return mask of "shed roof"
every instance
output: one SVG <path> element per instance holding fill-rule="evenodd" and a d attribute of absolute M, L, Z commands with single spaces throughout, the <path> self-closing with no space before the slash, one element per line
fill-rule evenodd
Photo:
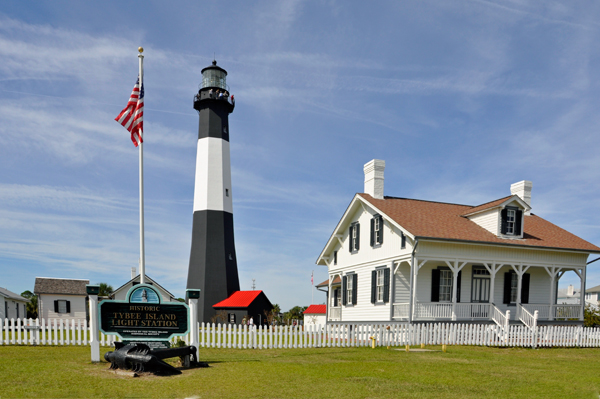
<path fill-rule="evenodd" d="M 238 291 L 234 292 L 231 296 L 224 300 L 214 305 L 213 304 L 213 308 L 245 308 L 249 307 L 252 303 L 263 291 L 261 290 L 256 290 L 252 291 Z"/>
<path fill-rule="evenodd" d="M 79 295 L 87 295 L 86 287 L 89 283 L 89 280 L 75 279 L 45 278 L 37 277 L 35 281 L 34 292 L 36 295 L 41 294 L 56 294 Z"/>
<path fill-rule="evenodd" d="M 326 305 L 323 304 L 319 305 L 312 304 L 302 313 L 307 314 L 326 314 Z"/>
<path fill-rule="evenodd" d="M 0 287 L 0 295 L 6 298 L 9 298 L 13 300 L 28 302 L 28 299 L 21 296 L 5 288 Z"/>

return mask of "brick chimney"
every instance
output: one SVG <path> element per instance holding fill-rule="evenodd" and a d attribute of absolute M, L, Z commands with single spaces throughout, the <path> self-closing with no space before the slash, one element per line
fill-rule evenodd
<path fill-rule="evenodd" d="M 364 185 L 364 193 L 371 195 L 375 199 L 384 199 L 384 177 L 385 161 L 381 160 L 373 159 L 373 160 L 364 165 L 364 172 L 365 176 Z"/>
<path fill-rule="evenodd" d="M 524 180 L 519 182 L 518 182 L 511 185 L 511 195 L 517 195 L 525 202 L 531 207 L 531 202 L 532 182 Z M 526 211 L 525 214 L 530 216 L 530 211 Z"/>

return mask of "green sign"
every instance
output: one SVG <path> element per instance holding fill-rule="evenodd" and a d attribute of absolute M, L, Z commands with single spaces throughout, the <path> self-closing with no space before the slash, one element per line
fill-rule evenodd
<path fill-rule="evenodd" d="M 153 286 L 143 284 L 134 286 L 127 294 L 128 301 L 116 301 L 106 300 L 99 303 L 100 329 L 104 334 L 116 334 L 124 340 L 149 341 L 168 340 L 174 335 L 186 335 L 189 331 L 189 309 L 186 304 L 178 302 L 161 303 L 160 295 Z"/>

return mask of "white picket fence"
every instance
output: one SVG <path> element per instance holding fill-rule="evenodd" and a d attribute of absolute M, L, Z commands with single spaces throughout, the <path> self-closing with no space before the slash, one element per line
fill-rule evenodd
<path fill-rule="evenodd" d="M 224 324 L 199 324 L 199 348 L 228 348 L 253 349 L 298 348 L 348 347 L 360 347 L 371 346 L 374 340 L 376 346 L 435 345 L 463 345 L 529 347 L 600 347 L 600 328 L 592 328 L 577 326 L 538 326 L 532 329 L 524 325 L 509 325 L 504 328 L 494 324 L 425 323 L 421 324 L 391 323 L 352 323 L 328 324 L 324 326 L 277 326 L 271 327 Z M 89 345 L 89 328 L 85 320 L 54 320 L 47 324 L 45 320 L 19 319 L 0 319 L 0 345 Z M 112 346 L 116 336 L 100 334 L 100 345 L 105 346 Z M 185 340 L 189 344 L 189 334 Z"/>
<path fill-rule="evenodd" d="M 88 345 L 90 336 L 88 324 L 85 319 L 71 320 L 51 319 L 47 323 L 45 319 L 0 319 L 0 345 Z M 106 335 L 101 332 L 99 342 L 101 346 L 112 346 L 117 337 L 113 335 Z"/>
<path fill-rule="evenodd" d="M 524 325 L 510 325 L 504 328 L 494 324 L 472 324 L 438 323 L 408 324 L 404 323 L 376 324 L 363 323 L 349 324 L 328 324 L 324 326 L 309 326 L 304 329 L 300 326 L 251 327 L 239 325 L 219 324 L 201 324 L 200 329 L 200 347 L 252 349 L 341 347 L 358 347 L 371 346 L 374 339 L 376 346 L 437 345 L 468 345 L 526 347 L 600 347 L 600 328 L 590 328 L 578 326 L 538 326 L 534 330 Z"/>

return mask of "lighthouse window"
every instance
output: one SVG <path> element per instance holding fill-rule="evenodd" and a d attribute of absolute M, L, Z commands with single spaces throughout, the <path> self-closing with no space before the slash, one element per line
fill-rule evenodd
<path fill-rule="evenodd" d="M 226 196 L 229 197 L 229 190 L 227 189 L 225 189 Z"/>

